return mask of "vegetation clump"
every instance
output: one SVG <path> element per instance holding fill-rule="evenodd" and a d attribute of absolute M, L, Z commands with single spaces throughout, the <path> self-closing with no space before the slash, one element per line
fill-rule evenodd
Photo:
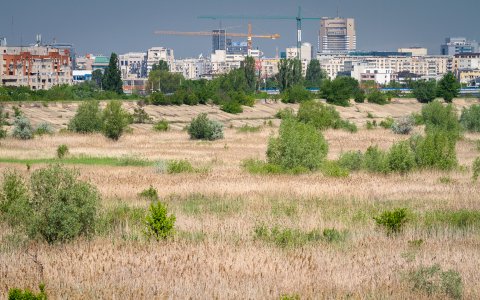
<path fill-rule="evenodd" d="M 154 130 L 160 132 L 164 132 L 169 130 L 169 125 L 168 121 L 163 119 L 155 123 L 153 127 Z"/>
<path fill-rule="evenodd" d="M 418 291 L 423 292 L 430 296 L 435 295 L 447 297 L 454 299 L 462 299 L 463 295 L 463 286 L 462 279 L 459 273 L 453 270 L 443 271 L 438 264 L 428 267 L 422 266 L 415 270 L 410 271 L 407 277 L 412 286 L 412 289 Z"/>
<path fill-rule="evenodd" d="M 474 161 L 472 165 L 472 179 L 475 183 L 480 175 L 480 157 L 477 157 Z"/>
<path fill-rule="evenodd" d="M 64 158 L 69 152 L 69 149 L 67 145 L 63 144 L 57 147 L 57 157 L 60 159 Z"/>
<path fill-rule="evenodd" d="M 404 117 L 394 122 L 391 126 L 392 131 L 396 134 L 402 134 L 406 135 L 410 133 L 413 130 L 414 126 L 414 122 L 412 118 L 410 117 Z"/>
<path fill-rule="evenodd" d="M 315 101 L 307 101 L 302 103 L 301 102 L 297 115 L 298 120 L 304 123 L 312 124 L 316 129 L 323 130 L 330 128 L 337 129 L 344 129 L 351 132 L 356 132 L 357 128 L 355 124 L 341 119 L 340 115 L 333 106 L 323 104 L 323 103 Z"/>
<path fill-rule="evenodd" d="M 12 136 L 18 139 L 24 140 L 33 139 L 34 135 L 34 132 L 29 119 L 22 115 L 21 115 L 17 117 L 16 117 L 13 125 L 14 127 L 13 131 Z"/>
<path fill-rule="evenodd" d="M 374 217 L 374 219 L 377 225 L 381 226 L 386 229 L 388 235 L 400 233 L 408 219 L 407 216 L 407 208 L 400 208 L 389 211 L 385 211 L 378 216 Z"/>
<path fill-rule="evenodd" d="M 474 104 L 468 108 L 464 108 L 462 111 L 460 118 L 460 123 L 463 127 L 465 129 L 469 131 L 470 132 L 480 132 L 480 105 L 476 104 Z"/>
<path fill-rule="evenodd" d="M 147 216 L 145 218 L 145 235 L 149 238 L 155 238 L 157 241 L 166 239 L 170 237 L 174 234 L 174 227 L 176 219 L 175 215 L 171 214 L 168 214 L 166 206 L 160 201 L 156 201 L 151 203 L 149 207 Z"/>
<path fill-rule="evenodd" d="M 53 133 L 53 129 L 51 125 L 50 124 L 46 122 L 42 122 L 36 127 L 35 132 L 36 135 L 40 135 L 41 136 L 47 134 L 51 134 Z"/>
<path fill-rule="evenodd" d="M 223 139 L 223 125 L 219 122 L 208 119 L 207 113 L 201 113 L 197 117 L 193 118 L 190 124 L 187 128 L 187 130 L 192 140 L 193 139 L 212 140 Z"/>
<path fill-rule="evenodd" d="M 122 136 L 126 128 L 130 122 L 130 115 L 122 107 L 122 102 L 115 100 L 108 102 L 107 107 L 103 110 L 102 117 L 103 125 L 102 130 L 103 134 L 108 138 L 116 141 Z"/>
<path fill-rule="evenodd" d="M 438 130 L 443 131 L 451 136 L 456 139 L 460 137 L 461 133 L 461 128 L 458 119 L 457 113 L 454 106 L 452 104 L 444 105 L 438 101 L 434 101 L 423 106 L 421 112 L 422 120 L 426 127 L 425 129 L 427 133 L 431 131 L 434 131 Z"/>
<path fill-rule="evenodd" d="M 47 295 L 45 291 L 45 284 L 40 284 L 39 287 L 39 293 L 34 293 L 34 292 L 27 289 L 24 290 L 16 288 L 10 289 L 8 292 L 8 300 L 48 300 Z"/>

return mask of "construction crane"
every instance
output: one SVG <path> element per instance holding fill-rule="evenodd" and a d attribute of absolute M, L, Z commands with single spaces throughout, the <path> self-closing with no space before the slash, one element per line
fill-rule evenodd
<path fill-rule="evenodd" d="M 258 35 L 252 33 L 252 26 L 249 22 L 248 27 L 248 34 L 242 33 L 219 32 L 190 32 L 168 31 L 155 31 L 154 33 L 158 35 L 175 35 L 198 36 L 206 36 L 223 35 L 231 37 L 247 37 L 247 41 L 248 49 L 251 50 L 252 48 L 252 38 L 278 39 L 280 38 L 280 34 L 274 34 Z"/>
<path fill-rule="evenodd" d="M 322 20 L 318 17 L 303 17 L 302 14 L 301 6 L 298 6 L 298 11 L 297 16 L 258 16 L 236 15 L 214 15 L 200 16 L 197 18 L 204 19 L 218 20 L 229 19 L 245 19 L 249 20 L 256 19 L 279 20 L 296 20 L 297 24 L 297 57 L 301 60 L 301 53 L 300 48 L 301 50 L 302 36 L 302 20 Z"/>

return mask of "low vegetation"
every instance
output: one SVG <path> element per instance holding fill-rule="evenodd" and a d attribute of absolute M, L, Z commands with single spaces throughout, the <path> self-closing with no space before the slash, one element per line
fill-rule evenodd
<path fill-rule="evenodd" d="M 197 117 L 193 118 L 190 124 L 187 128 L 187 130 L 192 140 L 193 139 L 212 140 L 223 139 L 223 125 L 216 121 L 210 120 L 206 113 L 201 113 Z"/>

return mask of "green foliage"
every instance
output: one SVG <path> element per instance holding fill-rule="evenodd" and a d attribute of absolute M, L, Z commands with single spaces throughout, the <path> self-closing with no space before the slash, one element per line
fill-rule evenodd
<path fill-rule="evenodd" d="M 148 200 L 152 201 L 158 201 L 159 199 L 158 193 L 157 189 L 150 185 L 151 186 L 147 189 L 146 189 L 139 193 L 139 196 Z"/>
<path fill-rule="evenodd" d="M 223 138 L 223 125 L 216 121 L 209 120 L 206 113 L 203 113 L 194 118 L 193 118 L 190 124 L 187 128 L 187 130 L 192 140 L 193 139 L 214 140 Z"/>
<path fill-rule="evenodd" d="M 166 239 L 174 234 L 174 227 L 176 219 L 175 215 L 172 214 L 168 215 L 167 209 L 165 205 L 160 201 L 156 201 L 150 205 L 147 216 L 145 218 L 145 224 L 146 228 L 145 231 L 145 235 L 149 238 L 153 237 L 157 240 L 161 240 Z"/>
<path fill-rule="evenodd" d="M 275 138 L 270 138 L 267 151 L 268 162 L 274 164 L 278 165 L 286 169 L 293 169 L 297 167 L 301 167 L 311 170 L 315 170 L 319 168 L 327 155 L 328 149 L 328 145 L 323 136 L 316 128 L 308 124 L 302 123 L 290 118 L 282 120 L 279 132 L 279 136 Z"/>
<path fill-rule="evenodd" d="M 440 81 L 438 82 L 437 89 L 437 95 L 441 97 L 447 102 L 452 102 L 453 98 L 457 97 L 459 94 L 461 86 L 459 82 L 457 80 L 454 74 L 450 72 L 448 72 L 448 73 L 444 75 Z"/>
<path fill-rule="evenodd" d="M 480 157 L 477 157 L 474 161 L 472 165 L 472 179 L 473 181 L 477 181 L 477 180 L 480 175 Z"/>
<path fill-rule="evenodd" d="M 69 130 L 80 133 L 90 133 L 97 132 L 101 131 L 102 127 L 102 119 L 101 112 L 98 101 L 87 101 L 80 104 L 74 117 L 70 121 L 68 127 Z"/>
<path fill-rule="evenodd" d="M 116 202 L 113 206 L 109 206 L 101 210 L 97 219 L 95 226 L 95 233 L 98 235 L 112 237 L 112 235 L 119 233 L 123 239 L 128 238 L 138 238 L 138 234 L 144 229 L 144 222 L 146 213 L 144 208 L 136 207 L 132 207 L 122 202 Z"/>
<path fill-rule="evenodd" d="M 428 228 L 433 228 L 441 226 L 445 226 L 454 229 L 462 230 L 475 229 L 477 230 L 480 229 L 480 211 L 474 210 L 468 210 L 464 209 L 455 211 L 449 210 L 443 210 L 437 211 L 427 212 L 424 217 L 425 226 Z"/>
<path fill-rule="evenodd" d="M 249 173 L 254 174 L 276 174 L 285 173 L 286 171 L 280 166 L 273 164 L 264 162 L 264 161 L 253 159 L 248 159 L 242 162 L 242 167 L 246 169 Z"/>
<path fill-rule="evenodd" d="M 389 169 L 394 172 L 398 172 L 404 174 L 412 170 L 416 166 L 415 155 L 411 149 L 408 141 L 403 141 L 394 144 L 390 149 L 387 157 Z"/>
<path fill-rule="evenodd" d="M 161 92 L 155 91 L 149 95 L 149 102 L 154 105 L 170 105 L 171 103 L 171 102 L 170 98 L 168 98 Z"/>
<path fill-rule="evenodd" d="M 167 70 L 163 70 L 157 69 L 159 70 L 154 70 L 150 71 L 146 87 L 146 91 L 155 91 L 168 94 L 169 93 L 175 93 L 179 88 L 180 90 L 180 85 L 181 81 L 185 80 L 182 74 L 176 73 L 172 73 Z M 163 104 L 164 103 L 159 103 L 155 105 Z"/>
<path fill-rule="evenodd" d="M 386 129 L 391 129 L 395 121 L 394 120 L 392 117 L 388 117 L 384 120 L 383 120 L 379 123 L 379 127 L 380 126 Z"/>
<path fill-rule="evenodd" d="M 237 129 L 238 132 L 243 133 L 252 133 L 259 132 L 261 130 L 261 126 L 251 126 L 247 124 L 244 124 L 243 126 Z"/>
<path fill-rule="evenodd" d="M 286 108 L 280 109 L 275 115 L 276 118 L 283 119 L 292 117 L 293 118 L 295 117 L 295 113 L 293 109 L 288 107 Z"/>
<path fill-rule="evenodd" d="M 129 123 L 130 115 L 122 107 L 122 102 L 113 100 L 109 102 L 103 112 L 102 117 L 103 122 L 103 126 L 102 130 L 104 135 L 108 138 L 117 141 L 121 137 Z"/>
<path fill-rule="evenodd" d="M 363 165 L 363 154 L 359 151 L 349 151 L 341 154 L 339 159 L 338 162 L 339 166 L 345 169 L 352 171 L 357 171 L 361 169 Z"/>
<path fill-rule="evenodd" d="M 172 160 L 167 162 L 167 173 L 170 174 L 186 173 L 190 173 L 195 171 L 191 164 L 188 160 Z"/>
<path fill-rule="evenodd" d="M 118 66 L 119 66 L 118 57 L 116 53 L 112 53 L 110 57 L 109 65 L 106 69 L 102 78 L 102 88 L 107 91 L 111 91 L 119 94 L 123 94 L 123 83 L 121 77 L 121 72 Z"/>
<path fill-rule="evenodd" d="M 464 128 L 470 132 L 480 132 L 480 105 L 476 104 L 474 104 L 468 108 L 464 108 L 462 111 L 461 117 L 460 118 L 460 122 L 463 127 Z"/>
<path fill-rule="evenodd" d="M 425 103 L 433 101 L 436 97 L 437 93 L 437 84 L 435 80 L 430 80 L 428 81 L 423 80 L 419 81 L 413 82 L 411 84 L 412 92 L 415 98 L 420 102 Z"/>
<path fill-rule="evenodd" d="M 323 80 L 322 85 L 320 91 L 320 96 L 328 101 L 327 102 L 335 105 L 344 106 L 349 106 L 350 104 L 349 99 L 355 97 L 359 93 L 360 89 L 358 81 L 353 78 L 349 77 L 340 76 L 333 80 L 327 79 Z"/>
<path fill-rule="evenodd" d="M 6 137 L 7 135 L 7 131 L 2 127 L 7 123 L 6 119 L 8 118 L 6 113 L 3 111 L 5 110 L 3 105 L 0 105 L 0 139 L 2 139 Z"/>
<path fill-rule="evenodd" d="M 283 91 L 282 96 L 282 102 L 287 103 L 301 103 L 305 101 L 311 100 L 313 97 L 312 93 L 306 89 L 305 88 L 304 86 L 299 84 L 295 84 L 288 88 Z"/>
<path fill-rule="evenodd" d="M 259 225 L 254 228 L 254 238 L 268 243 L 272 243 L 279 247 L 284 248 L 291 248 L 302 247 L 309 243 L 313 243 L 321 241 L 322 235 L 320 231 L 316 229 L 306 232 L 299 229 L 289 228 L 280 228 L 276 226 L 272 228 L 269 228 L 264 225 Z"/>
<path fill-rule="evenodd" d="M 286 90 L 295 85 L 301 84 L 302 80 L 303 80 L 302 75 L 302 68 L 300 60 L 296 59 L 281 59 L 278 66 L 279 73 L 277 75 L 279 88 L 282 93 L 285 89 Z"/>
<path fill-rule="evenodd" d="M 364 91 L 360 89 L 356 91 L 353 96 L 354 96 L 354 101 L 357 103 L 364 103 L 366 98 L 366 95 Z"/>
<path fill-rule="evenodd" d="M 423 121 L 426 126 L 426 132 L 434 130 L 440 130 L 444 131 L 453 137 L 457 138 L 461 135 L 461 130 L 460 125 L 458 121 L 458 117 L 455 108 L 452 104 L 444 105 L 438 101 L 434 101 L 427 104 L 422 107 L 422 117 Z"/>
<path fill-rule="evenodd" d="M 241 68 L 243 69 L 248 88 L 248 91 L 251 93 L 255 92 L 256 88 L 257 81 L 256 72 L 256 66 L 255 59 L 248 55 L 242 63 Z"/>
<path fill-rule="evenodd" d="M 53 130 L 52 126 L 48 123 L 47 122 L 43 122 L 39 124 L 35 130 L 35 134 L 38 135 L 53 134 Z"/>
<path fill-rule="evenodd" d="M 132 116 L 133 120 L 133 123 L 138 124 L 142 124 L 151 123 L 152 121 L 152 119 L 148 114 L 141 106 L 134 108 L 134 112 Z"/>
<path fill-rule="evenodd" d="M 434 265 L 429 267 L 422 266 L 415 270 L 410 271 L 407 278 L 412 285 L 412 289 L 426 293 L 430 296 L 435 295 L 443 295 L 453 299 L 463 299 L 463 286 L 462 279 L 459 273 L 453 270 L 443 271 L 442 270 L 439 265 Z"/>
<path fill-rule="evenodd" d="M 366 170 L 370 172 L 381 173 L 388 173 L 389 169 L 388 158 L 386 153 L 378 148 L 378 146 L 371 146 L 367 148 L 367 149 L 364 155 L 363 165 Z"/>
<path fill-rule="evenodd" d="M 223 196 L 206 196 L 202 194 L 193 194 L 183 198 L 179 199 L 183 205 L 182 209 L 185 213 L 189 215 L 210 214 L 214 214 L 220 216 L 235 214 L 240 212 L 243 205 L 243 199 L 239 198 L 232 199 L 226 198 Z"/>
<path fill-rule="evenodd" d="M 62 144 L 57 147 L 57 156 L 59 159 L 63 159 L 69 153 L 69 149 L 67 145 L 63 144 Z"/>
<path fill-rule="evenodd" d="M 436 168 L 442 170 L 450 170 L 457 166 L 457 160 L 455 148 L 456 140 L 446 133 L 442 131 L 437 130 L 427 133 L 426 137 L 419 137 L 412 141 L 414 144 L 413 148 L 415 152 L 416 160 L 418 166 L 424 168 Z"/>
<path fill-rule="evenodd" d="M 390 235 L 398 233 L 403 229 L 404 224 L 408 221 L 407 214 L 407 208 L 399 208 L 389 211 L 385 211 L 378 216 L 374 217 L 376 224 L 385 228 L 387 232 L 387 235 Z"/>
<path fill-rule="evenodd" d="M 379 90 L 376 90 L 375 88 L 375 90 L 369 93 L 367 98 L 369 103 L 373 103 L 381 105 L 384 105 L 388 103 L 387 97 L 384 93 Z"/>
<path fill-rule="evenodd" d="M 169 71 L 169 67 L 167 62 L 163 60 L 159 60 L 158 64 L 154 64 L 152 67 L 151 71 Z"/>
<path fill-rule="evenodd" d="M 308 63 L 305 79 L 305 87 L 308 88 L 315 88 L 320 89 L 321 85 L 323 79 L 327 78 L 327 75 L 325 71 L 321 69 L 320 64 L 320 63 L 317 59 L 313 59 Z"/>
<path fill-rule="evenodd" d="M 330 177 L 334 177 L 341 178 L 348 177 L 349 173 L 348 169 L 344 168 L 336 161 L 324 161 L 321 167 L 322 174 L 325 176 Z"/>
<path fill-rule="evenodd" d="M 220 109 L 228 113 L 235 114 L 242 113 L 243 111 L 242 105 L 240 103 L 232 101 L 228 101 L 221 105 Z"/>
<path fill-rule="evenodd" d="M 283 294 L 285 295 L 281 295 L 280 300 L 300 300 L 300 296 L 297 294 Z"/>
<path fill-rule="evenodd" d="M 29 119 L 22 115 L 17 117 L 16 117 L 14 122 L 13 124 L 14 128 L 13 131 L 12 136 L 18 139 L 26 140 L 29 139 L 33 139 L 34 136 L 32 127 Z"/>
<path fill-rule="evenodd" d="M 169 127 L 169 125 L 168 121 L 163 119 L 155 123 L 153 127 L 154 130 L 157 131 L 161 132 L 168 131 Z"/>
<path fill-rule="evenodd" d="M 29 201 L 30 201 L 28 189 L 24 180 L 16 171 L 6 171 L 3 175 L 2 189 L 0 193 L 0 216 L 10 225 L 15 228 L 26 229 L 28 224 L 24 222 L 29 219 L 32 213 Z"/>
<path fill-rule="evenodd" d="M 376 121 L 374 119 L 373 122 L 369 121 L 367 121 L 365 126 L 367 130 L 371 130 L 377 127 Z"/>
<path fill-rule="evenodd" d="M 322 234 L 323 236 L 323 240 L 330 243 L 334 243 L 343 242 L 346 238 L 347 232 L 345 231 L 340 231 L 334 228 L 327 228 L 323 230 Z"/>
<path fill-rule="evenodd" d="M 404 135 L 408 134 L 413 130 L 414 124 L 414 120 L 410 117 L 404 117 L 400 119 L 396 121 L 395 121 L 391 127 L 392 131 L 396 134 L 404 134 Z"/>
<path fill-rule="evenodd" d="M 8 300 L 48 300 L 47 295 L 45 291 L 45 285 L 40 283 L 39 288 L 39 293 L 37 294 L 27 289 L 23 290 L 16 288 L 10 289 L 8 292 Z"/>
<path fill-rule="evenodd" d="M 316 128 L 320 130 L 324 130 L 330 128 L 338 129 L 341 128 L 351 132 L 356 132 L 357 128 L 355 124 L 341 119 L 339 114 L 333 106 L 328 105 L 324 105 L 323 103 L 315 101 L 307 101 L 300 104 L 299 110 L 297 116 L 298 120 L 304 123 L 312 125 Z"/>

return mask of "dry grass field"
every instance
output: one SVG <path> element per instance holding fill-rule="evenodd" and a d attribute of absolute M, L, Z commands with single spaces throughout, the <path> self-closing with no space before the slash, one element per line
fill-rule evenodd
<path fill-rule="evenodd" d="M 151 185 L 176 216 L 176 235 L 171 241 L 155 242 L 145 240 L 139 221 L 120 214 L 111 231 L 88 239 L 83 238 L 61 245 L 18 241 L 9 228 L 0 225 L 0 298 L 5 298 L 9 288 L 16 287 L 35 289 L 41 281 L 45 282 L 48 295 L 53 299 L 278 299 L 283 295 L 297 295 L 302 299 L 409 299 L 446 298 L 442 293 L 429 294 L 413 289 L 407 274 L 421 266 L 441 265 L 442 270 L 457 270 L 462 278 L 464 299 L 480 299 L 480 223 L 461 228 L 445 221 L 428 226 L 426 221 L 430 214 L 463 210 L 480 213 L 480 183 L 472 183 L 470 167 L 474 159 L 480 155 L 476 142 L 480 139 L 480 134 L 467 134 L 457 145 L 457 155 L 461 167 L 453 172 L 419 171 L 403 176 L 398 174 L 386 175 L 353 172 L 346 178 L 330 178 L 318 173 L 299 175 L 251 175 L 241 167 L 242 161 L 249 158 L 265 159 L 268 137 L 277 132 L 280 120 L 273 118 L 276 112 L 287 104 L 257 104 L 240 115 L 229 115 L 211 106 L 146 107 L 146 111 L 155 119 L 168 119 L 173 129 L 162 133 L 152 131 L 151 125 L 133 125 L 133 131 L 114 143 L 99 134 L 87 135 L 60 133 L 24 141 L 8 138 L 0 141 L 0 158 L 54 158 L 59 144 L 67 144 L 73 156 L 81 155 L 118 157 L 129 156 L 155 161 L 187 158 L 194 166 L 208 168 L 208 173 L 165 174 L 157 172 L 156 167 L 127 167 L 84 165 L 69 166 L 79 170 L 82 178 L 97 186 L 102 195 L 102 211 L 111 211 L 119 207 L 135 210 L 146 209 L 150 202 L 137 195 Z M 376 144 L 385 150 L 396 141 L 408 138 L 381 128 L 370 130 L 363 128 L 369 112 L 378 121 L 390 116 L 396 118 L 420 111 L 421 107 L 416 101 L 401 99 L 387 105 L 359 104 L 346 108 L 337 108 L 343 117 L 357 124 L 361 129 L 356 133 L 328 129 L 324 134 L 330 146 L 328 157 L 336 160 L 342 151 L 361 150 Z M 333 228 L 345 233 L 343 239 L 332 242 L 321 240 L 294 247 L 282 247 L 255 237 L 255 228 L 261 225 L 307 230 Z M 23 104 L 22 109 L 35 125 L 44 121 L 52 123 L 57 130 L 65 127 L 75 111 L 76 103 L 47 105 Z M 207 112 L 211 118 L 226 124 L 225 139 L 212 142 L 190 140 L 183 128 L 199 112 Z M 412 216 L 403 233 L 388 237 L 372 218 L 385 210 L 398 207 L 408 208 Z M 0 174 L 12 167 L 25 175 L 45 165 L 35 164 L 28 171 L 25 164 L 0 163 Z M 236 129 L 245 124 L 261 126 L 260 132 L 242 133 Z M 470 105 L 469 101 L 457 100 L 457 108 Z M 134 103 L 126 103 L 126 107 L 133 109 Z"/>

